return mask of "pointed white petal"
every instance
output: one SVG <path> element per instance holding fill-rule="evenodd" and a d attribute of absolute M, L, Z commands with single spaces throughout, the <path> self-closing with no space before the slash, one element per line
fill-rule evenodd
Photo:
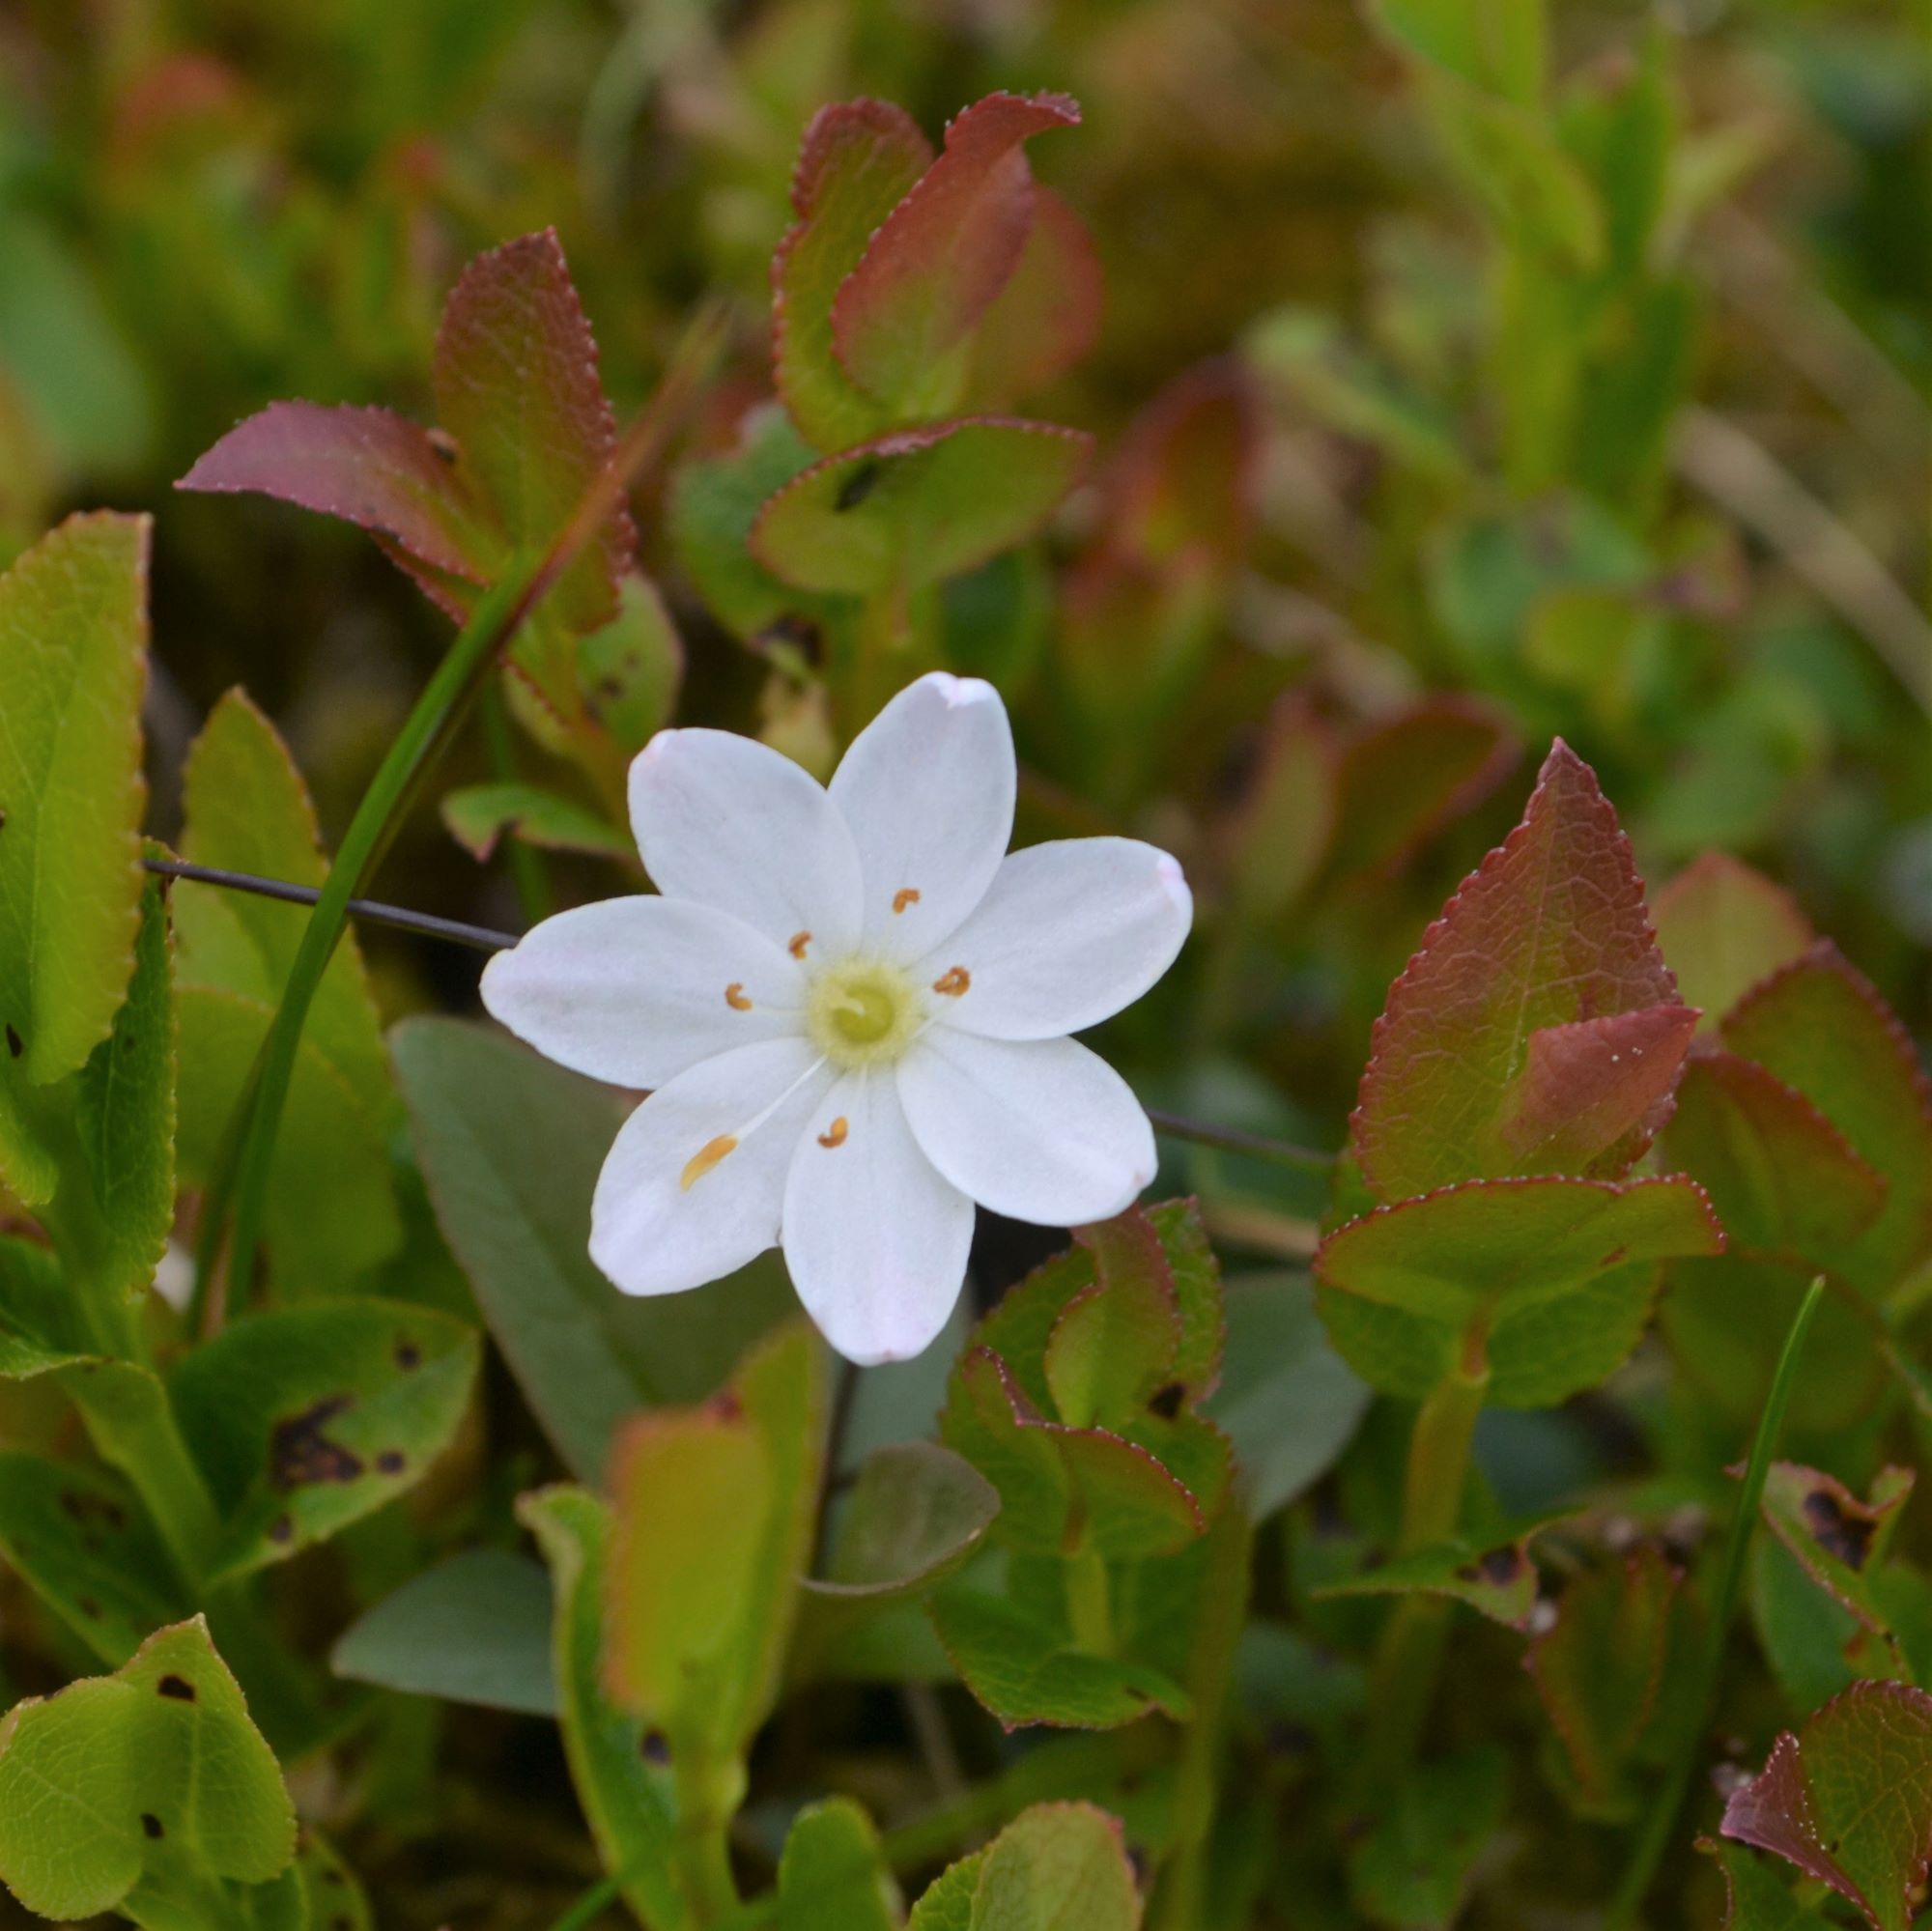
<path fill-rule="evenodd" d="M 919 958 L 954 929 L 979 902 L 992 880 L 1011 836 L 1017 771 L 1009 721 L 998 693 L 985 681 L 934 672 L 902 690 L 854 741 L 830 782 L 830 796 L 848 823 L 861 854 L 865 894 L 864 941 L 867 950 L 901 962 Z"/>
<path fill-rule="evenodd" d="M 1072 1226 L 1112 1216 L 1129 1205 L 1153 1177 L 1155 1158 L 1151 1122 L 1129 1088 L 1102 1060 L 1069 1038 L 1010 1043 L 977 1037 L 950 1028 L 931 1027 L 897 1065 L 898 1092 L 909 1122 L 922 1148 L 942 1176 L 980 1204 L 1014 1218 L 1050 1226 Z"/>
<path fill-rule="evenodd" d="M 627 1294 L 651 1295 L 682 1292 L 732 1272 L 777 1241 L 786 1171 L 800 1132 L 833 1076 L 802 1039 L 784 1038 L 743 1046 L 698 1064 L 646 1098 L 621 1128 L 601 1172 L 593 1202 L 589 1251 L 597 1265 Z"/>
<path fill-rule="evenodd" d="M 697 901 L 735 916 L 782 947 L 800 933 L 810 933 L 812 961 L 850 950 L 859 935 L 860 862 L 844 820 L 816 780 L 785 755 L 748 737 L 706 728 L 658 732 L 631 765 L 629 790 L 633 827 L 647 871 L 666 896 Z"/>
<path fill-rule="evenodd" d="M 923 1351 L 945 1325 L 962 1287 L 974 1224 L 973 1203 L 935 1172 L 906 1123 L 889 1068 L 846 1074 L 819 1102 L 793 1156 L 784 1195 L 781 1236 L 785 1259 L 801 1300 L 825 1338 L 843 1356 L 862 1365 L 907 1359 Z"/>
<path fill-rule="evenodd" d="M 733 1047 L 802 1032 L 803 971 L 783 950 L 737 919 L 689 900 L 635 895 L 602 901 L 548 918 L 486 966 L 481 982 L 482 1002 L 495 1018 L 548 1057 L 583 1074 L 620 1086 L 648 1089 L 661 1086 L 698 1062 Z"/>
<path fill-rule="evenodd" d="M 1185 940 L 1192 919 L 1192 896 L 1177 861 L 1151 845 L 1120 838 L 1087 838 L 1040 844 L 1006 858 L 983 901 L 959 928 L 923 961 L 915 976 L 923 984 L 959 967 L 965 990 L 933 1002 L 934 1016 L 965 1031 L 999 1039 L 1037 1040 L 1085 1030 L 1135 1001 L 1166 972 Z"/>

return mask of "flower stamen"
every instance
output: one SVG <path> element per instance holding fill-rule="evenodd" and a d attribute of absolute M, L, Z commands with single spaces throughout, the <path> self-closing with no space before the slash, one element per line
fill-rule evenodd
<path fill-rule="evenodd" d="M 714 1169 L 739 1146 L 738 1138 L 729 1134 L 722 1134 L 709 1141 L 687 1162 L 680 1175 L 680 1189 L 687 1191 L 698 1180 Z"/>
<path fill-rule="evenodd" d="M 895 915 L 900 915 L 912 904 L 919 902 L 922 895 L 918 889 L 910 887 L 902 887 L 895 894 L 893 901 L 893 910 Z"/>
<path fill-rule="evenodd" d="M 744 994 L 742 982 L 734 981 L 726 985 L 724 992 L 725 1003 L 734 1010 L 748 1011 L 753 1009 L 753 1002 Z"/>
<path fill-rule="evenodd" d="M 847 1117 L 839 1116 L 834 1120 L 826 1132 L 816 1136 L 818 1145 L 829 1150 L 837 1149 L 845 1143 L 849 1130 Z"/>
<path fill-rule="evenodd" d="M 787 951 L 796 959 L 802 960 L 806 957 L 808 948 L 812 936 L 810 930 L 800 930 L 791 937 L 787 945 Z"/>
<path fill-rule="evenodd" d="M 947 970 L 932 985 L 932 990 L 940 995 L 956 998 L 962 995 L 969 989 L 971 982 L 970 973 L 963 966 L 955 965 Z"/>

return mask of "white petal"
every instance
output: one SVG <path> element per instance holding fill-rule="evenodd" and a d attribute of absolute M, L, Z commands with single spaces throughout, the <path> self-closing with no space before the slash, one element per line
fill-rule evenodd
<path fill-rule="evenodd" d="M 867 950 L 901 962 L 919 958 L 959 925 L 986 893 L 1011 837 L 1017 771 L 1009 721 L 998 693 L 985 681 L 934 672 L 902 690 L 855 739 L 830 782 L 830 796 L 850 826 L 861 858 L 865 890 L 864 941 Z"/>
<path fill-rule="evenodd" d="M 979 1038 L 949 1028 L 930 1028 L 897 1065 L 898 1090 L 906 1116 L 923 1150 L 943 1177 L 987 1207 L 1023 1221 L 1068 1227 L 1112 1216 L 1127 1207 L 1153 1177 L 1155 1157 L 1151 1122 L 1129 1088 L 1100 1058 L 1070 1039 L 1011 1042 Z"/>
<path fill-rule="evenodd" d="M 923 1351 L 943 1328 L 962 1288 L 974 1224 L 972 1201 L 937 1174 L 907 1126 L 889 1068 L 846 1074 L 819 1102 L 792 1158 L 784 1198 L 781 1234 L 785 1259 L 801 1300 L 823 1335 L 841 1355 L 863 1365 L 907 1359 Z"/>
<path fill-rule="evenodd" d="M 782 949 L 735 918 L 689 900 L 632 895 L 566 911 L 536 925 L 514 949 L 497 953 L 484 970 L 480 990 L 487 1010 L 513 1033 L 565 1066 L 615 1085 L 646 1089 L 662 1086 L 696 1063 L 733 1047 L 802 1031 L 803 970 Z"/>
<path fill-rule="evenodd" d="M 784 754 L 739 734 L 706 729 L 680 729 L 658 732 L 632 763 L 629 789 L 633 828 L 646 868 L 663 895 L 707 904 L 743 920 L 781 947 L 809 932 L 812 961 L 850 950 L 859 933 L 861 864 L 844 820 L 816 780 Z"/>
<path fill-rule="evenodd" d="M 620 1130 L 599 1177 L 593 1203 L 589 1252 L 599 1267 L 626 1293 L 650 1295 L 682 1292 L 734 1271 L 777 1241 L 786 1170 L 799 1133 L 833 1076 L 802 1039 L 785 1038 L 743 1046 L 696 1065 L 644 1100 Z M 728 1135 L 737 1144 L 695 1175 L 692 1166 Z"/>
<path fill-rule="evenodd" d="M 1001 1039 L 1037 1040 L 1080 1031 L 1132 1004 L 1167 971 L 1187 936 L 1192 917 L 1192 896 L 1177 861 L 1151 845 L 1120 838 L 1088 838 L 1036 845 L 1006 858 L 979 909 L 921 965 L 915 977 L 925 983 L 959 966 L 968 983 L 961 994 L 933 1002 L 935 1016 L 971 1033 Z"/>

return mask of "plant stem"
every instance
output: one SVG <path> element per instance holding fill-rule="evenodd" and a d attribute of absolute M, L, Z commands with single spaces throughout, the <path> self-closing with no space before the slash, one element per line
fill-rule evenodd
<path fill-rule="evenodd" d="M 1715 1703 L 1746 1559 L 1769 1468 L 1796 1380 L 1803 1345 L 1826 1287 L 1823 1275 L 1814 1278 L 1789 1329 L 1759 1421 L 1725 1544 L 1722 1568 L 1712 1606 L 1705 1652 L 1695 1691 L 1685 1704 L 1670 1768 L 1662 1781 L 1606 1919 L 1605 1931 L 1621 1931 L 1634 1920 L 1648 1893 L 1666 1848 L 1689 1785 L 1696 1745 Z"/>
<path fill-rule="evenodd" d="M 738 1914 L 742 1902 L 731 1868 L 729 1850 L 729 1823 L 743 1795 L 745 1776 L 742 1765 L 734 1761 L 722 1767 L 696 1747 L 674 1751 L 679 1820 L 679 1864 L 683 1888 L 700 1927 L 726 1923 Z"/>
<path fill-rule="evenodd" d="M 1337 1155 L 1244 1130 L 1218 1126 L 1161 1109 L 1147 1108 L 1148 1116 L 1157 1132 L 1230 1152 L 1255 1157 L 1293 1170 L 1326 1175 L 1336 1166 Z"/>
<path fill-rule="evenodd" d="M 1113 1656 L 1116 1640 L 1111 1603 L 1111 1587 L 1104 1558 L 1090 1545 L 1086 1545 L 1065 1559 L 1063 1570 L 1067 1609 L 1074 1638 L 1083 1650 L 1096 1657 Z"/>

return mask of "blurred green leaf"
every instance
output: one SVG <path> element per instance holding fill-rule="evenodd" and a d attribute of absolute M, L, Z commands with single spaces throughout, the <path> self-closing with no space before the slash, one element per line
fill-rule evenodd
<path fill-rule="evenodd" d="M 781 1931 L 895 1931 L 899 1921 L 897 1888 L 883 1860 L 877 1833 L 866 1812 L 848 1799 L 832 1799 L 802 1809 L 786 1836 L 778 1873 L 778 1925 Z"/>
<path fill-rule="evenodd" d="M 1483 1746 L 1419 1768 L 1387 1799 L 1383 1813 L 1370 1832 L 1349 1854 L 1350 1892 L 1357 1908 L 1373 1922 L 1400 1931 L 1441 1931 L 1456 1920 L 1466 1899 L 1475 1864 L 1502 1822 L 1509 1794 L 1505 1753 L 1492 1746 Z"/>
<path fill-rule="evenodd" d="M 582 805 L 529 783 L 498 782 L 464 787 L 444 794 L 440 804 L 441 818 L 453 837 L 479 862 L 488 860 L 505 834 L 540 847 L 628 859 L 635 855 L 635 845 L 626 834 Z"/>

